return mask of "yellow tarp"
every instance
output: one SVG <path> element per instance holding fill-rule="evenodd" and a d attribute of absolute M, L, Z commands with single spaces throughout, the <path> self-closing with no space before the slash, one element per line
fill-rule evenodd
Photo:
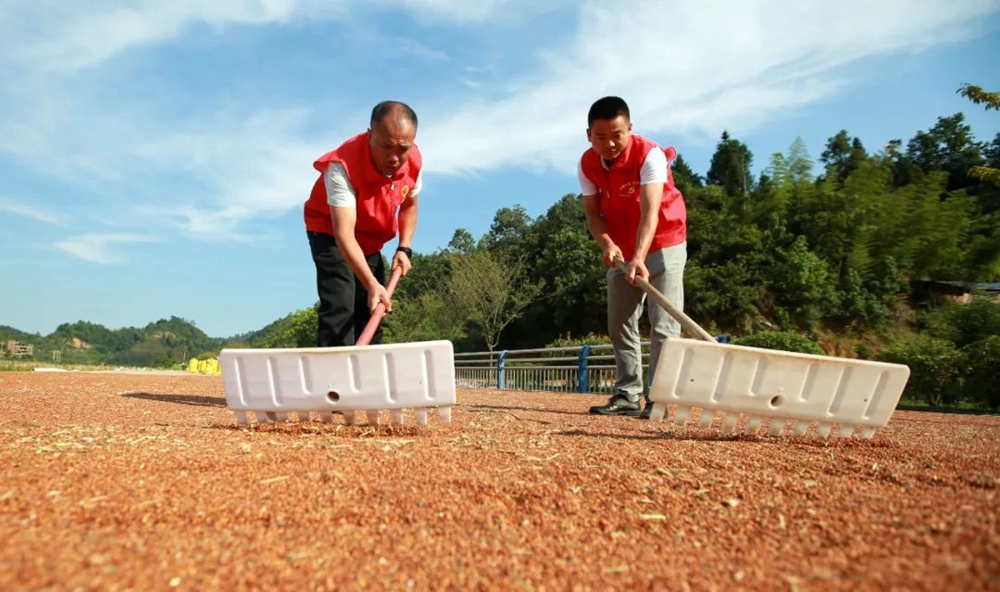
<path fill-rule="evenodd" d="M 193 357 L 188 364 L 188 372 L 212 375 L 221 375 L 221 369 L 217 358 L 213 358 L 205 360 L 199 360 Z"/>

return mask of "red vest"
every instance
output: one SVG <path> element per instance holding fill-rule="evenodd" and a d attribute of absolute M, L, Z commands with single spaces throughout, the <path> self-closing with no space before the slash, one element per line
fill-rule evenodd
<path fill-rule="evenodd" d="M 626 262 L 634 256 L 641 213 L 640 170 L 650 150 L 662 150 L 656 143 L 637 135 L 632 135 L 626 149 L 606 170 L 603 166 L 600 155 L 591 148 L 581 156 L 581 166 L 585 177 L 599 188 L 600 211 L 605 220 L 610 238 L 621 250 Z M 686 240 L 686 207 L 681 193 L 674 185 L 672 172 L 668 165 L 668 177 L 663 189 L 663 196 L 654 236 L 649 251 L 651 252 L 682 243 Z"/>
<path fill-rule="evenodd" d="M 397 213 L 400 205 L 414 187 L 422 164 L 419 149 L 414 145 L 405 164 L 390 178 L 380 173 L 374 164 L 370 148 L 370 132 L 364 132 L 346 141 L 336 149 L 315 160 L 314 166 L 320 174 L 304 207 L 306 230 L 333 235 L 331 214 L 324 179 L 324 175 L 330 162 L 337 162 L 344 166 L 349 180 L 355 191 L 357 215 L 355 230 L 355 236 L 364 254 L 372 254 L 380 251 L 384 244 L 396 236 L 398 228 Z"/>

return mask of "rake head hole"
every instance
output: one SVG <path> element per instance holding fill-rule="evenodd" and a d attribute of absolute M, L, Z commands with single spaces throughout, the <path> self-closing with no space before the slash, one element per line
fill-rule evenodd
<path fill-rule="evenodd" d="M 335 391 L 332 390 L 327 393 L 327 396 L 328 400 L 335 403 L 339 401 L 340 397 L 339 393 Z"/>
<path fill-rule="evenodd" d="M 781 395 L 775 395 L 770 401 L 771 408 L 772 407 L 777 407 L 781 405 L 783 403 L 784 399 Z"/>

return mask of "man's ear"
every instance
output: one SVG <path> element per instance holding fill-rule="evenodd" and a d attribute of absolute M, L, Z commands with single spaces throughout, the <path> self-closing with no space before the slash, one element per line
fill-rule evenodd
<path fill-rule="evenodd" d="M 586 135 L 588 142 L 592 142 L 591 137 L 591 129 L 588 127 L 586 131 Z"/>

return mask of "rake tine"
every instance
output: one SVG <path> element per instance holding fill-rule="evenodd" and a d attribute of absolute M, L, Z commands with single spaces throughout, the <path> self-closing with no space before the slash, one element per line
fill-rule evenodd
<path fill-rule="evenodd" d="M 744 433 L 747 435 L 756 435 L 760 428 L 762 423 L 762 418 L 758 416 L 750 416 L 748 420 L 744 429 Z"/>
<path fill-rule="evenodd" d="M 663 421 L 666 417 L 668 412 L 668 408 L 664 403 L 654 402 L 651 411 L 650 416 L 650 420 L 655 421 Z"/>
<path fill-rule="evenodd" d="M 791 434 L 795 436 L 801 436 L 805 435 L 808 430 L 810 422 L 802 420 L 796 420 L 793 425 L 791 430 Z"/>
<path fill-rule="evenodd" d="M 769 423 L 769 427 L 768 432 L 769 436 L 779 436 L 786 423 L 786 420 L 777 418 L 772 418 Z"/>
<path fill-rule="evenodd" d="M 678 426 L 684 426 L 689 416 L 690 412 L 690 408 L 678 406 L 673 419 L 673 423 Z"/>

